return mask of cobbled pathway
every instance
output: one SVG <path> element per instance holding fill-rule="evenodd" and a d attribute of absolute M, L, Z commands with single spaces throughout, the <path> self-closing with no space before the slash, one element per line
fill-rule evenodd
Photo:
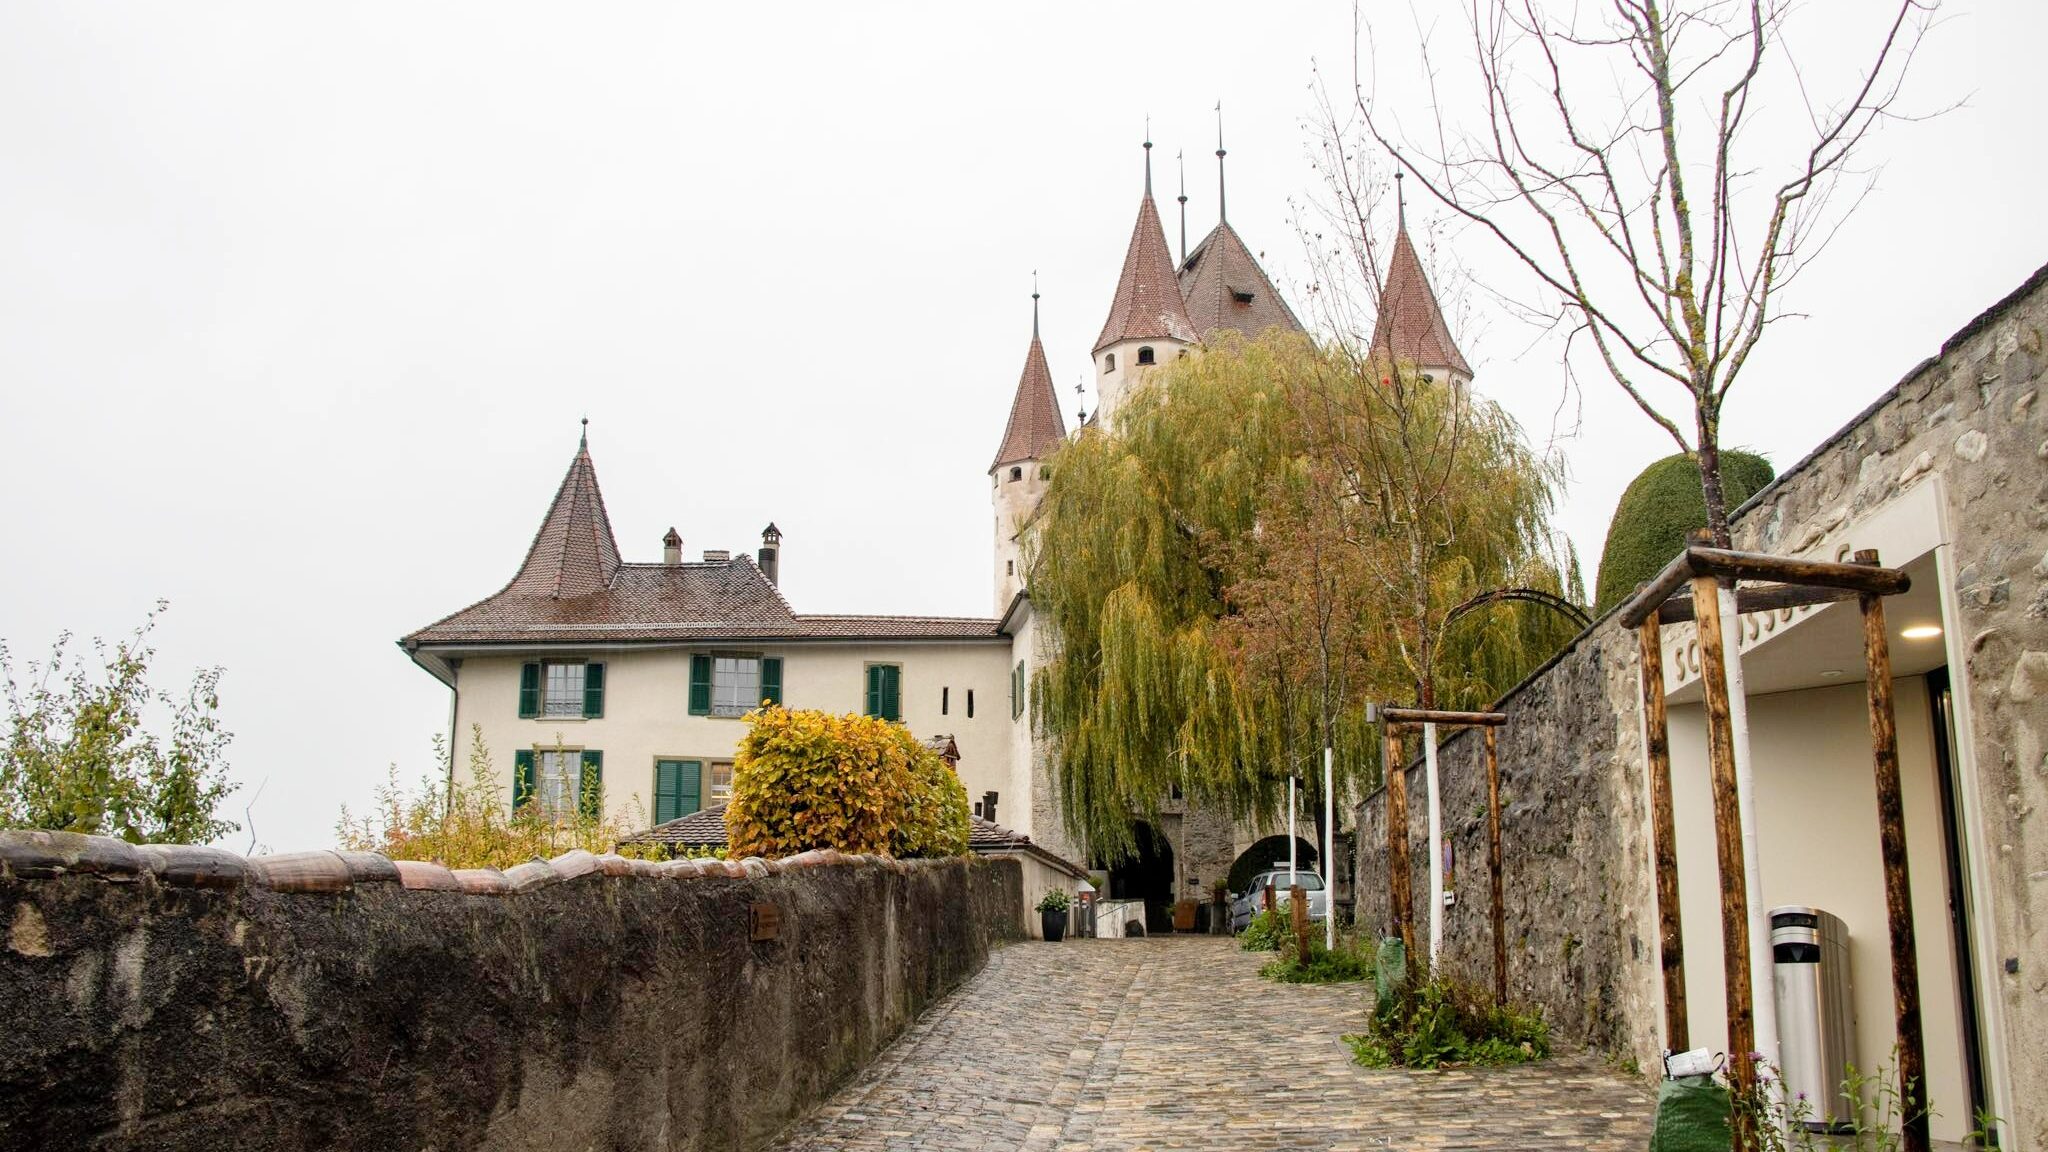
<path fill-rule="evenodd" d="M 1338 1036 L 1364 1027 L 1364 985 L 1292 986 L 1263 981 L 1256 973 L 1262 957 L 1243 953 L 1228 938 L 1170 938 L 1017 944 L 996 952 L 983 972 L 931 1010 L 858 1078 L 783 1135 L 779 1152 L 842 1150 L 1133 1152 L 1138 1150 L 1637 1149 L 1647 1147 L 1652 1100 L 1647 1090 L 1588 1057 L 1563 1057 L 1520 1068 L 1422 1073 L 1356 1067 Z"/>

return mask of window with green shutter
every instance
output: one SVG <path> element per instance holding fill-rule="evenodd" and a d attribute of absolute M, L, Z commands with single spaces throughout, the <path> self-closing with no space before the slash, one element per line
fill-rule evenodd
<path fill-rule="evenodd" d="M 532 800 L 534 789 L 535 754 L 532 748 L 514 750 L 513 807 L 515 811 Z"/>
<path fill-rule="evenodd" d="M 582 713 L 585 719 L 602 717 L 604 710 L 605 663 L 592 662 L 585 665 Z"/>
<path fill-rule="evenodd" d="M 701 809 L 702 761 L 663 759 L 656 762 L 655 785 L 655 823 L 664 823 L 693 813 Z"/>
<path fill-rule="evenodd" d="M 586 749 L 581 753 L 581 769 L 578 785 L 578 812 L 584 819 L 599 820 L 603 815 L 602 751 Z"/>
<path fill-rule="evenodd" d="M 893 721 L 901 721 L 900 701 L 901 677 L 901 666 L 890 664 L 872 664 L 867 667 L 866 702 L 865 714 Z"/>
<path fill-rule="evenodd" d="M 529 662 L 522 665 L 519 695 L 518 716 L 522 718 L 534 718 L 540 716 L 541 700 L 541 665 L 537 662 Z"/>
<path fill-rule="evenodd" d="M 692 656 L 688 701 L 688 714 L 708 716 L 711 712 L 712 672 L 712 657 L 708 654 L 697 654 Z"/>
<path fill-rule="evenodd" d="M 778 657 L 763 657 L 760 664 L 760 690 L 762 703 L 770 705 L 781 705 L 783 701 L 782 689 L 783 669 L 783 659 Z"/>
<path fill-rule="evenodd" d="M 1011 699 L 1013 720 L 1021 717 L 1026 707 L 1027 685 L 1024 661 L 1018 661 L 1013 670 L 1011 681 Z"/>

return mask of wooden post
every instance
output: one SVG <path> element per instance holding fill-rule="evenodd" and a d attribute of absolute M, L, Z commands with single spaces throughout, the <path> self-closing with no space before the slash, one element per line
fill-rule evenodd
<path fill-rule="evenodd" d="M 1640 674 L 1652 818 L 1654 867 L 1659 925 L 1659 959 L 1662 973 L 1666 1048 L 1676 1052 L 1690 1048 L 1682 938 L 1682 928 L 1663 667 L 1659 616 L 1652 612 L 1638 628 L 1641 659 Z"/>
<path fill-rule="evenodd" d="M 1497 1005 L 1505 1005 L 1507 1000 L 1507 961 L 1504 908 L 1500 786 L 1496 742 L 1496 728 L 1490 726 L 1483 728 L 1488 804 L 1489 866 L 1495 997 Z"/>
<path fill-rule="evenodd" d="M 1402 939 L 1408 960 L 1408 971 L 1413 971 L 1416 944 L 1412 910 L 1412 878 L 1410 873 L 1406 778 L 1400 738 L 1392 723 L 1385 727 L 1384 756 L 1383 760 L 1387 803 L 1389 886 L 1393 932 Z"/>
<path fill-rule="evenodd" d="M 1310 961 L 1309 925 L 1310 921 L 1307 893 L 1301 886 L 1297 884 L 1290 886 L 1290 912 L 1298 963 L 1306 968 Z"/>
<path fill-rule="evenodd" d="M 1723 912 L 1724 973 L 1728 1027 L 1727 1056 L 1731 1086 L 1735 1094 L 1753 1099 L 1756 1087 L 1755 1044 L 1746 877 L 1741 842 L 1741 823 L 1720 612 L 1718 608 L 1719 583 L 1714 576 L 1701 576 L 1692 580 L 1694 602 L 1701 607 L 1696 622 L 1700 651 L 1710 773 L 1713 793 L 1718 866 Z M 1756 1146 L 1753 1110 L 1737 1106 L 1733 1114 L 1735 1148 L 1746 1149 Z"/>
<path fill-rule="evenodd" d="M 1930 1146 L 1928 1093 L 1925 1074 L 1916 944 L 1896 736 L 1891 665 L 1882 596 L 1865 593 L 1859 597 L 1863 617 L 1867 667 L 1867 695 L 1878 808 L 1881 857 L 1888 914 L 1904 1152 L 1927 1152 Z M 1876 566 L 1879 557 L 1873 549 L 1856 552 L 1855 562 Z"/>
<path fill-rule="evenodd" d="M 1263 910 L 1267 912 L 1273 911 L 1276 905 L 1274 887 L 1269 879 L 1263 889 Z"/>

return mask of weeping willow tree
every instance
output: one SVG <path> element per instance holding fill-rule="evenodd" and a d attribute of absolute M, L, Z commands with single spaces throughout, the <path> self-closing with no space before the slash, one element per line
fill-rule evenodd
<path fill-rule="evenodd" d="M 1405 378 L 1392 405 L 1362 360 L 1304 337 L 1275 334 L 1175 361 L 1127 398 L 1112 428 L 1093 428 L 1062 451 L 1027 546 L 1033 608 L 1045 630 L 1045 658 L 1034 675 L 1034 722 L 1048 739 L 1069 833 L 1111 860 L 1132 850 L 1134 822 L 1152 816 L 1174 787 L 1243 821 L 1278 813 L 1286 779 L 1313 763 L 1326 740 L 1335 748 L 1339 783 L 1376 781 L 1379 766 L 1362 704 L 1419 690 L 1447 705 L 1502 689 L 1555 650 L 1557 625 L 1516 603 L 1457 613 L 1476 594 L 1512 587 L 1576 596 L 1576 575 L 1550 555 L 1547 522 L 1556 477 L 1499 410 L 1464 393 Z"/>

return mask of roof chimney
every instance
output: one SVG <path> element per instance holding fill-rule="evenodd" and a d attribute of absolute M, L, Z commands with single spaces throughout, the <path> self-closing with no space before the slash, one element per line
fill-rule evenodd
<path fill-rule="evenodd" d="M 671 527 L 663 538 L 663 563 L 668 566 L 678 566 L 682 561 L 682 540 L 675 528 Z"/>
<path fill-rule="evenodd" d="M 762 532 L 762 544 L 757 555 L 757 566 L 772 583 L 779 585 L 779 553 L 781 533 L 772 521 Z"/>

